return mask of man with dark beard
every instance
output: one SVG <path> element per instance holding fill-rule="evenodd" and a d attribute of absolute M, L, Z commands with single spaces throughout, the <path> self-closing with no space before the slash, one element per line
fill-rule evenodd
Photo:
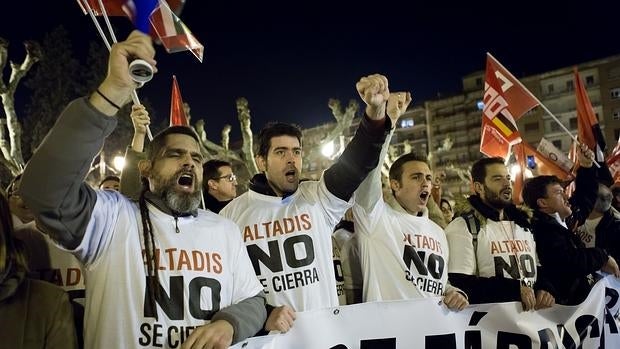
<path fill-rule="evenodd" d="M 238 197 L 221 210 L 220 214 L 235 221 L 241 229 L 255 271 L 266 291 L 270 313 L 264 330 L 287 332 L 293 324 L 296 312 L 335 306 L 339 306 L 334 275 L 333 253 L 331 236 L 334 228 L 345 212 L 352 204 L 353 193 L 371 170 L 379 165 L 379 156 L 384 140 L 394 124 L 386 116 L 386 104 L 390 95 L 387 78 L 377 73 L 360 79 L 356 86 L 360 96 L 366 104 L 365 113 L 361 120 L 356 133 L 336 162 L 324 172 L 319 180 L 301 181 L 302 157 L 302 132 L 297 126 L 283 123 L 271 123 L 261 130 L 257 138 L 257 165 L 262 172 L 252 178 L 249 191 Z M 402 103 L 405 99 L 405 93 L 395 95 Z"/>
<path fill-rule="evenodd" d="M 546 284 L 540 274 L 533 235 L 529 229 L 528 215 L 512 204 L 512 196 L 511 179 L 502 158 L 483 158 L 473 164 L 471 172 L 475 194 L 468 198 L 469 208 L 464 215 L 454 219 L 445 229 L 450 250 L 449 267 L 449 282 L 467 293 L 471 304 L 496 302 L 521 301 L 524 310 L 540 309 L 552 306 L 555 299 L 549 291 L 550 287 Z"/>
<path fill-rule="evenodd" d="M 95 191 L 83 182 L 94 157 L 102 147 L 105 139 L 115 128 L 117 121 L 115 115 L 136 87 L 128 72 L 129 60 L 140 58 L 154 65 L 154 51 L 150 37 L 135 31 L 126 41 L 113 45 L 110 55 L 107 77 L 91 96 L 73 101 L 63 112 L 27 166 L 22 179 L 21 196 L 35 214 L 42 229 L 61 245 L 70 251 L 82 262 L 88 283 L 86 294 L 85 348 L 134 348 L 138 347 L 191 348 L 224 348 L 256 333 L 262 326 L 266 317 L 262 288 L 254 274 L 238 229 L 234 223 L 211 212 L 198 209 L 202 187 L 202 157 L 197 136 L 190 128 L 179 126 L 166 129 L 154 138 L 147 149 L 147 159 L 138 164 L 143 176 L 148 179 L 148 186 L 140 196 L 139 203 L 131 201 L 116 191 Z"/>

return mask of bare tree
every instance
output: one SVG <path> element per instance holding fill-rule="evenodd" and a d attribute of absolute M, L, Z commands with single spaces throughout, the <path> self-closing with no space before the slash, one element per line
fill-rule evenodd
<path fill-rule="evenodd" d="M 26 51 L 26 56 L 20 65 L 10 61 L 11 73 L 7 86 L 4 81 L 3 76 L 3 72 L 7 62 L 8 56 L 8 48 L 9 44 L 7 40 L 0 38 L 0 96 L 2 101 L 5 118 L 0 119 L 0 148 L 2 155 L 0 162 L 8 168 L 14 176 L 20 173 L 24 166 L 21 143 L 22 128 L 17 118 L 14 105 L 14 94 L 20 81 L 35 63 L 41 59 L 42 53 L 39 44 L 33 41 L 26 41 L 24 44 Z M 8 139 L 5 135 L 8 130 Z"/>
<path fill-rule="evenodd" d="M 336 125 L 317 146 L 309 150 L 305 150 L 306 158 L 310 160 L 315 158 L 320 155 L 320 152 L 323 146 L 331 142 L 335 142 L 337 140 L 342 144 L 344 143 L 344 139 L 339 139 L 351 125 L 354 118 L 359 108 L 359 104 L 354 100 L 350 100 L 348 106 L 343 110 L 340 101 L 335 99 L 330 99 L 328 102 L 328 106 L 331 110 L 333 115 L 336 120 Z M 341 153 L 344 148 L 344 146 L 339 147 Z M 339 153 L 333 155 L 336 156 L 340 155 Z"/>
<path fill-rule="evenodd" d="M 237 111 L 239 123 L 240 123 L 243 142 L 242 152 L 245 163 L 251 176 L 252 176 L 258 173 L 258 169 L 254 159 L 253 146 L 253 134 L 251 128 L 251 117 L 247 99 L 241 97 L 236 100 Z"/>

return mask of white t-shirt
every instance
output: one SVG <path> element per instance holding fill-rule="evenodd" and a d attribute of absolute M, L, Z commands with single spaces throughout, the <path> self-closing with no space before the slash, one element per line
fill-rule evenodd
<path fill-rule="evenodd" d="M 356 203 L 353 209 L 356 235 L 358 235 L 364 286 L 363 295 L 364 301 L 383 301 L 442 296 L 448 286 L 448 275 L 447 264 L 449 257 L 448 245 L 443 230 L 428 218 L 427 210 L 423 216 L 414 216 L 406 212 L 395 200 L 388 205 L 383 199 L 382 194 L 380 168 L 373 170 L 356 191 Z"/>
<path fill-rule="evenodd" d="M 577 228 L 577 233 L 580 238 L 586 247 L 590 248 L 595 247 L 596 237 L 596 228 L 600 222 L 603 216 L 592 219 L 587 219 L 582 226 Z"/>
<path fill-rule="evenodd" d="M 158 320 L 148 315 L 150 306 L 146 306 L 146 269 L 142 227 L 138 205 L 114 191 L 97 191 L 97 200 L 82 242 L 73 252 L 83 263 L 88 285 L 86 291 L 85 348 L 134 348 L 151 347 L 178 348 L 191 333 L 194 328 L 208 323 L 210 319 L 218 310 L 258 294 L 262 288 L 255 276 L 235 224 L 209 211 L 199 210 L 197 216 L 179 217 L 178 221 L 148 204 L 156 248 L 154 255 L 158 264 L 161 298 L 157 300 L 156 309 Z M 180 233 L 174 232 L 177 225 Z"/>
<path fill-rule="evenodd" d="M 344 281 L 344 288 L 346 296 L 346 300 L 347 304 L 362 303 L 363 275 L 361 268 L 361 264 L 360 260 L 358 234 L 352 233 L 345 229 L 342 228 L 335 231 L 333 235 L 334 239 L 334 243 L 338 245 L 340 249 L 340 259 L 342 266 L 342 270 Z"/>
<path fill-rule="evenodd" d="M 50 282 L 55 284 L 68 292 L 71 300 L 84 306 L 84 300 L 85 278 L 82 271 L 82 267 L 78 259 L 65 249 L 59 246 L 47 235 L 41 232 L 36 226 L 35 222 L 24 223 L 17 217 L 13 215 L 13 223 L 16 237 L 24 241 L 27 247 L 29 256 L 29 270 L 28 274 L 30 277 Z"/>
<path fill-rule="evenodd" d="M 531 286 L 536 282 L 538 261 L 535 242 L 531 232 L 511 221 L 495 221 L 488 219 L 482 224 L 478 233 L 477 250 L 474 257 L 474 250 L 472 236 L 463 217 L 457 217 L 446 227 L 445 231 L 451 251 L 448 268 L 451 273 L 459 273 L 469 275 L 476 275 L 476 266 L 478 277 L 502 277 L 519 280 L 524 280 Z"/>
<path fill-rule="evenodd" d="M 307 181 L 301 182 L 296 192 L 285 198 L 261 194 L 251 190 L 236 198 L 223 209 L 219 214 L 236 222 L 240 229 L 256 274 L 264 288 L 268 303 L 275 306 L 288 305 L 297 311 L 301 311 L 339 306 L 334 275 L 332 242 L 331 235 L 334 227 L 350 206 L 348 202 L 341 200 L 328 191 L 322 178 L 318 181 Z"/>
<path fill-rule="evenodd" d="M 332 249 L 333 253 L 332 257 L 333 259 L 334 271 L 336 286 L 336 290 L 338 301 L 340 305 L 346 305 L 347 301 L 344 286 L 345 283 L 344 278 L 344 273 L 341 254 L 341 249 L 336 240 L 333 234 L 332 236 Z"/>

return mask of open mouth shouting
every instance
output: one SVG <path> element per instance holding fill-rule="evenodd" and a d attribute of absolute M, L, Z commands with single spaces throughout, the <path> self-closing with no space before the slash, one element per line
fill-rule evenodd
<path fill-rule="evenodd" d="M 420 193 L 420 199 L 423 205 L 427 205 L 426 204 L 429 198 L 430 194 L 430 192 L 426 190 L 422 190 Z"/>
<path fill-rule="evenodd" d="M 508 201 L 512 199 L 512 189 L 508 188 L 501 191 L 500 194 L 501 198 Z"/>
<path fill-rule="evenodd" d="M 183 172 L 178 176 L 177 183 L 183 190 L 183 191 L 192 192 L 193 190 L 195 178 L 194 174 L 189 172 Z"/>
<path fill-rule="evenodd" d="M 292 183 L 296 181 L 298 176 L 297 175 L 297 170 L 293 168 L 294 169 L 290 169 L 285 172 L 285 177 L 287 181 L 287 182 Z"/>

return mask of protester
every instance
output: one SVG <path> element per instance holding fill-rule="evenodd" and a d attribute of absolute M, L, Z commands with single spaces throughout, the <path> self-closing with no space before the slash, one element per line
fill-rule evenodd
<path fill-rule="evenodd" d="M 120 177 L 113 175 L 111 175 L 106 177 L 101 181 L 99 185 L 99 189 L 106 190 L 112 190 L 119 191 L 120 189 Z"/>
<path fill-rule="evenodd" d="M 334 250 L 338 250 L 340 264 L 342 271 L 342 283 L 344 290 L 346 304 L 355 304 L 363 302 L 363 274 L 361 268 L 361 264 L 359 252 L 359 241 L 358 236 L 355 232 L 355 227 L 352 210 L 348 209 L 345 214 L 344 218 L 335 226 L 331 241 L 334 245 Z"/>
<path fill-rule="evenodd" d="M 233 172 L 232 167 L 230 163 L 222 160 L 209 160 L 203 164 L 203 171 L 204 197 L 206 208 L 216 213 L 219 213 L 221 209 L 236 197 L 237 193 L 236 189 L 237 185 L 237 180 L 236 176 Z"/>
<path fill-rule="evenodd" d="M 578 235 L 586 247 L 597 247 L 603 249 L 617 261 L 620 260 L 620 214 L 611 204 L 613 199 L 610 188 L 599 182 L 598 189 L 598 196 L 591 212 L 586 221 L 577 230 Z"/>
<path fill-rule="evenodd" d="M 84 265 L 87 278 L 85 340 L 85 348 L 176 347 L 209 347 L 224 348 L 257 332 L 265 321 L 265 305 L 261 287 L 253 272 L 237 227 L 231 222 L 209 211 L 199 210 L 202 175 L 202 157 L 197 136 L 190 128 L 180 126 L 168 128 L 156 136 L 149 145 L 146 161 L 140 163 L 140 168 L 148 183 L 137 204 L 115 191 L 95 191 L 83 182 L 92 160 L 117 124 L 116 113 L 129 99 L 136 86 L 128 74 L 129 59 L 140 58 L 155 66 L 153 45 L 149 36 L 134 30 L 127 40 L 114 45 L 110 53 L 107 76 L 92 95 L 70 103 L 33 156 L 24 172 L 21 194 L 45 232 L 79 258 Z"/>
<path fill-rule="evenodd" d="M 452 206 L 448 200 L 444 198 L 443 197 L 440 201 L 440 207 L 446 223 L 449 224 L 452 220 L 454 216 L 454 210 L 453 212 Z"/>
<path fill-rule="evenodd" d="M 448 308 L 455 310 L 461 310 L 468 305 L 466 295 L 448 284 L 448 271 L 446 267 L 449 256 L 448 246 L 445 235 L 441 227 L 429 219 L 427 205 L 431 196 L 432 174 L 426 159 L 410 152 L 398 158 L 390 167 L 389 178 L 392 196 L 384 202 L 381 191 L 381 167 L 376 168 L 362 183 L 356 193 L 356 203 L 353 210 L 358 235 L 364 282 L 363 295 L 364 301 L 379 301 L 434 297 L 441 297 Z M 411 100 L 409 93 L 395 95 L 391 95 L 386 110 L 393 123 L 404 113 Z M 387 138 L 383 148 L 382 156 L 386 155 L 391 136 Z M 406 94 L 405 98 L 397 97 Z"/>
<path fill-rule="evenodd" d="M 393 124 L 385 116 L 385 107 L 389 92 L 387 78 L 377 74 L 360 79 L 356 86 L 359 94 L 366 104 L 366 110 L 356 133 L 336 163 L 326 170 L 318 181 L 304 181 L 300 183 L 302 163 L 302 134 L 299 128 L 290 124 L 278 123 L 268 124 L 257 136 L 257 165 L 262 172 L 252 178 L 249 191 L 236 198 L 219 213 L 235 221 L 240 228 L 256 273 L 266 291 L 270 314 L 265 325 L 265 330 L 289 331 L 295 317 L 294 311 L 303 311 L 338 305 L 333 267 L 331 235 L 335 226 L 349 207 L 353 193 L 369 172 L 377 166 L 381 146 Z"/>
<path fill-rule="evenodd" d="M 22 174 L 20 172 L 11 182 L 7 188 L 7 194 L 9 198 L 9 205 L 14 229 L 13 234 L 23 245 L 27 262 L 27 276 L 31 278 L 50 282 L 60 287 L 68 293 L 73 309 L 73 318 L 75 322 L 76 334 L 79 348 L 83 348 L 83 329 L 85 286 L 84 277 L 80 263 L 73 255 L 57 246 L 50 238 L 40 231 L 35 222 L 33 213 L 24 203 L 19 194 Z"/>
<path fill-rule="evenodd" d="M 71 306 L 68 296 L 62 289 L 47 282 L 31 279 L 26 276 L 27 270 L 27 258 L 19 240 L 13 240 L 13 228 L 9 205 L 4 195 L 0 195 L 0 322 L 0 329 L 1 347 L 6 348 L 22 348 L 27 349 L 34 348 L 71 349 L 78 348 Z"/>
<path fill-rule="evenodd" d="M 475 194 L 471 195 L 467 200 L 468 207 L 461 216 L 454 218 L 445 230 L 451 254 L 448 265 L 450 283 L 466 292 L 471 304 L 513 301 L 521 301 L 524 311 L 546 308 L 554 305 L 554 299 L 551 289 L 544 276 L 544 269 L 540 269 L 536 253 L 534 238 L 529 229 L 529 215 L 512 204 L 512 190 L 510 176 L 502 158 L 483 158 L 473 164 L 471 172 Z"/>
<path fill-rule="evenodd" d="M 548 272 L 548 277 L 554 288 L 556 299 L 559 304 L 574 305 L 581 303 L 587 296 L 595 280 L 593 273 L 600 270 L 620 277 L 620 271 L 614 258 L 604 250 L 596 247 L 586 248 L 574 230 L 576 226 L 583 224 L 593 207 L 597 194 L 596 168 L 593 167 L 593 153 L 585 145 L 581 145 L 578 153 L 580 166 L 577 172 L 575 191 L 569 201 L 560 180 L 554 176 L 538 176 L 527 180 L 524 185 L 523 196 L 525 203 L 535 211 L 532 220 L 532 228 L 536 241 L 536 248 L 542 264 Z"/>

